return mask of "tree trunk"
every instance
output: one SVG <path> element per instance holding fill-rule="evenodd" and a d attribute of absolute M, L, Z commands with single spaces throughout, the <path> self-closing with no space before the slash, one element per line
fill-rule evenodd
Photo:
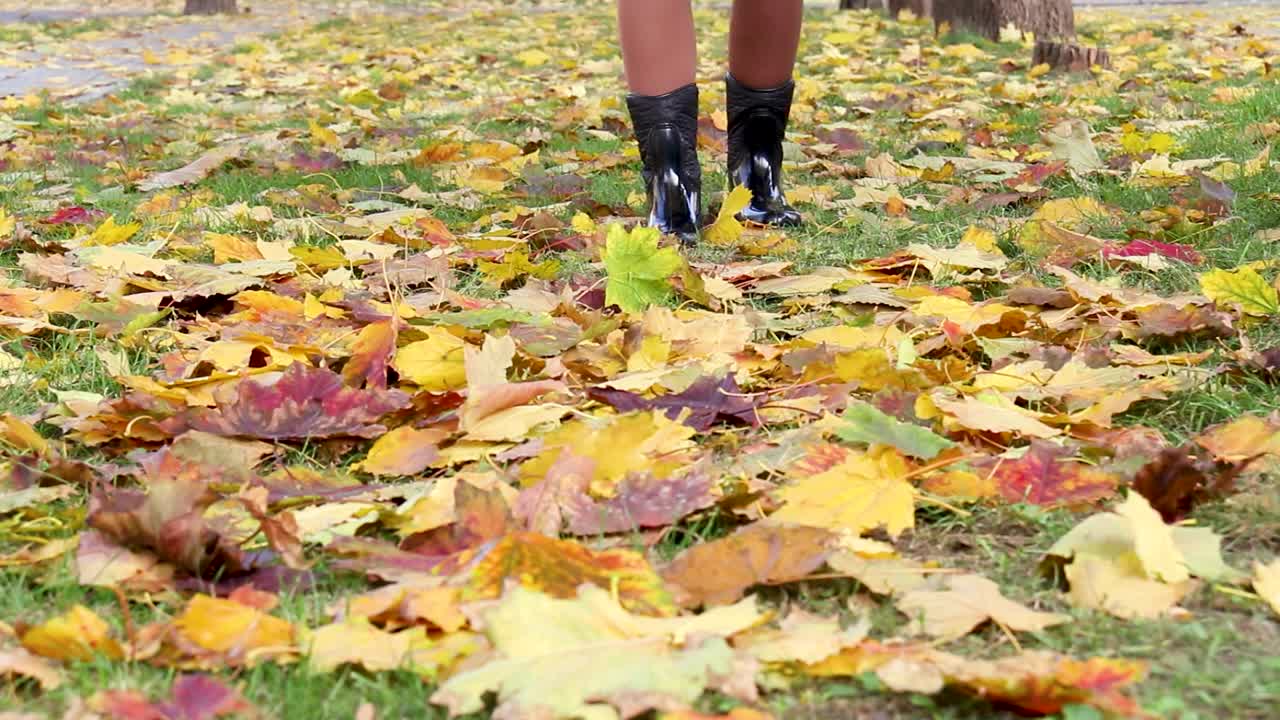
<path fill-rule="evenodd" d="M 209 15 L 223 13 L 238 13 L 236 0 L 186 0 L 185 4 L 184 13 L 188 15 L 198 14 Z"/>
<path fill-rule="evenodd" d="M 934 19 L 939 23 L 949 23 L 953 29 L 964 29 L 976 32 L 990 39 L 997 39 L 1001 29 L 1011 24 L 1021 30 L 1034 33 L 1038 39 L 1051 40 L 1060 40 L 1073 38 L 1075 34 L 1072 0 L 937 0 L 932 8 Z"/>
<path fill-rule="evenodd" d="M 1105 49 L 1084 47 L 1076 44 L 1037 40 L 1034 45 L 1032 65 L 1047 64 L 1053 68 L 1070 72 L 1088 72 L 1093 66 L 1107 67 L 1111 64 L 1109 54 Z"/>
<path fill-rule="evenodd" d="M 884 0 L 840 0 L 840 9 L 884 9 Z"/>

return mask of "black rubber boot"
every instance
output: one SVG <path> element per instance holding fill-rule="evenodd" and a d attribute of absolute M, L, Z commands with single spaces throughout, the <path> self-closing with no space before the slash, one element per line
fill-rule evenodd
<path fill-rule="evenodd" d="M 773 89 L 756 90 L 742 85 L 731 75 L 727 75 L 728 153 L 728 173 L 730 188 L 745 184 L 752 193 L 752 200 L 739 216 L 743 219 L 765 225 L 793 226 L 801 223 L 801 215 L 787 203 L 782 190 L 783 143 L 795 87 L 793 80 Z"/>
<path fill-rule="evenodd" d="M 697 242 L 701 210 L 701 171 L 697 154 L 698 88 L 691 84 L 660 96 L 628 95 L 627 100 L 644 167 L 643 174 L 650 210 L 648 225 L 664 233 L 677 236 L 682 244 L 689 245 Z"/>

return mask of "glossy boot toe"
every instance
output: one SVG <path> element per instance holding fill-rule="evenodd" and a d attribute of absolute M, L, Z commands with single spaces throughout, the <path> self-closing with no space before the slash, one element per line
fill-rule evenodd
<path fill-rule="evenodd" d="M 782 184 L 783 143 L 795 86 L 792 80 L 776 88 L 760 90 L 741 85 L 731 74 L 726 79 L 728 107 L 728 175 L 731 188 L 744 184 L 752 193 L 751 201 L 740 215 L 742 219 L 758 224 L 778 226 L 795 226 L 802 222 L 801 215 L 786 201 Z"/>

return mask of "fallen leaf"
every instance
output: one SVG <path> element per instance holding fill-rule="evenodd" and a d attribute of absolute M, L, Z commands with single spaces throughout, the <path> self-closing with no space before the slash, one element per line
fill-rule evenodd
<path fill-rule="evenodd" d="M 1277 293 L 1277 289 L 1266 282 L 1256 270 L 1246 267 L 1235 270 L 1214 269 L 1200 276 L 1200 285 L 1203 293 L 1216 302 L 1237 307 L 1246 314 L 1257 316 L 1266 316 L 1280 313 L 1280 297 Z"/>
<path fill-rule="evenodd" d="M 183 638 L 201 649 L 222 655 L 232 662 L 251 662 L 274 655 L 287 654 L 294 651 L 295 627 L 286 621 L 230 599 L 220 599 L 197 593 L 189 602 L 184 610 L 173 621 L 173 625 Z"/>
<path fill-rule="evenodd" d="M 588 397 L 607 404 L 622 412 L 661 409 L 670 419 L 678 421 L 700 432 L 709 431 L 718 421 L 751 427 L 759 425 L 758 408 L 761 400 L 742 392 L 731 373 L 719 379 L 709 376 L 698 379 L 681 392 L 649 399 L 637 394 L 609 388 L 593 388 L 587 391 Z"/>
<path fill-rule="evenodd" d="M 990 479 L 1004 499 L 1010 502 L 1023 502 L 1044 506 L 1085 507 L 1113 494 L 1118 486 L 1118 478 L 1089 464 L 1070 459 L 1066 449 L 1048 442 L 1033 441 L 1028 450 L 1018 459 L 997 459 L 985 462 Z"/>
<path fill-rule="evenodd" d="M 628 550 L 618 549 L 595 552 L 576 542 L 556 539 L 532 533 L 512 533 L 503 538 L 478 561 L 471 572 L 464 596 L 469 599 L 498 597 L 507 581 L 560 598 L 573 598 L 584 583 L 612 589 L 625 608 L 635 612 L 659 616 L 673 614 L 674 606 L 660 578 L 641 554 Z"/>
<path fill-rule="evenodd" d="M 605 589 L 587 585 L 575 599 L 559 599 L 520 587 L 508 591 L 497 604 L 476 612 L 498 657 L 482 667 L 466 670 L 446 680 L 430 698 L 433 703 L 447 706 L 450 716 L 481 711 L 484 694 L 491 691 L 497 695 L 496 715 L 515 716 L 538 711 L 560 716 L 599 716 L 601 703 L 615 705 L 620 716 L 629 717 L 653 708 L 672 709 L 687 707 L 720 677 L 732 676 L 735 670 L 734 654 L 723 638 L 761 621 L 753 599 L 688 618 L 648 618 L 629 614 Z M 530 617 L 546 619 L 531 626 Z"/>
<path fill-rule="evenodd" d="M 874 455 L 870 453 L 857 455 L 824 472 L 801 480 L 778 491 L 777 496 L 784 506 L 769 517 L 776 522 L 822 528 L 835 532 L 847 532 L 858 535 L 882 526 L 893 537 L 914 526 L 914 491 L 907 479 L 908 466 L 897 450 L 888 450 Z"/>
<path fill-rule="evenodd" d="M 1280 560 L 1275 560 L 1266 565 L 1256 561 L 1254 565 L 1253 585 L 1254 589 L 1271 607 L 1276 614 L 1280 616 Z"/>
<path fill-rule="evenodd" d="M 1037 632 L 1051 626 L 1067 622 L 1070 618 L 1062 614 L 1036 612 L 1004 597 L 995 583 L 979 575 L 949 575 L 943 580 L 944 590 L 914 590 L 895 597 L 896 607 L 911 619 L 907 633 L 922 633 L 945 639 L 954 639 L 969 633 L 979 625 L 989 620 L 1007 631 Z"/>
<path fill-rule="evenodd" d="M 64 680 L 57 666 L 45 659 L 33 654 L 22 648 L 0 649 L 0 676 L 4 676 L 35 680 L 43 690 L 51 690 L 60 686 Z"/>
<path fill-rule="evenodd" d="M 427 678 L 436 678 L 443 671 L 482 647 L 477 636 L 467 633 L 454 633 L 435 640 L 428 637 L 426 628 L 414 627 L 396 632 L 389 632 L 375 628 L 364 618 L 354 617 L 318 628 L 310 633 L 307 653 L 309 666 L 313 672 L 331 672 L 343 665 L 354 665 L 371 672 L 402 670 L 413 672 Z"/>
<path fill-rule="evenodd" d="M 415 475 L 424 471 L 439 458 L 438 443 L 448 437 L 447 431 L 433 429 L 419 430 L 409 426 L 402 426 L 380 437 L 370 449 L 366 458 L 357 466 L 361 471 L 374 475 L 406 476 Z"/>
<path fill-rule="evenodd" d="M 89 660 L 100 654 L 110 660 L 122 660 L 125 654 L 123 647 L 110 634 L 110 628 L 97 614 L 82 605 L 76 605 L 64 614 L 52 618 L 43 623 L 20 632 L 20 640 L 26 649 L 41 656 L 64 662 L 72 660 L 83 661 Z"/>
<path fill-rule="evenodd" d="M 692 546 L 674 558 L 662 573 L 663 579 L 679 588 L 678 598 L 682 606 L 690 607 L 723 605 L 737 601 L 747 589 L 755 585 L 789 582 L 800 579 L 822 566 L 831 552 L 832 534 L 819 528 L 756 523 L 745 528 L 728 537 Z"/>
<path fill-rule="evenodd" d="M 653 305 L 666 305 L 675 295 L 670 279 L 684 263 L 677 250 L 669 247 L 659 249 L 660 232 L 651 228 L 637 227 L 628 232 L 616 224 L 609 227 L 604 256 L 604 261 L 608 277 L 604 303 L 617 306 L 627 312 L 641 312 Z"/>
<path fill-rule="evenodd" d="M 95 710 L 117 720 L 203 720 L 227 716 L 255 716 L 258 711 L 238 691 L 207 675 L 181 675 L 174 681 L 171 691 L 171 699 L 154 703 L 147 700 L 146 696 L 136 691 L 110 690 L 99 692 L 90 699 L 89 706 Z"/>
<path fill-rule="evenodd" d="M 183 167 L 166 172 L 157 173 L 138 184 L 138 189 L 147 192 L 181 186 L 201 181 L 230 160 L 237 158 L 252 144 L 259 144 L 273 137 L 273 133 L 265 133 L 258 136 L 233 140 L 224 143 L 213 148 Z"/>
<path fill-rule="evenodd" d="M 246 378 L 215 394 L 217 407 L 193 412 L 190 424 L 197 429 L 219 435 L 263 439 L 299 439 L 343 436 L 376 437 L 386 430 L 376 422 L 385 415 L 408 406 L 408 396 L 398 390 L 357 389 L 344 386 L 340 375 L 327 370 L 309 367 L 302 363 L 294 363 L 272 380 Z"/>
<path fill-rule="evenodd" d="M 743 185 L 739 185 L 726 195 L 716 219 L 702 230 L 703 238 L 710 244 L 714 246 L 731 246 L 737 243 L 743 232 L 744 228 L 742 223 L 737 217 L 746 207 L 750 202 L 752 197 L 750 189 Z"/>
<path fill-rule="evenodd" d="M 836 433 L 843 441 L 857 443 L 879 443 L 893 447 L 907 455 L 925 460 L 931 460 L 944 450 L 954 446 L 952 442 L 941 437 L 924 427 L 899 420 L 884 413 L 867 403 L 855 403 L 850 405 L 842 416 L 846 423 L 837 428 Z"/>

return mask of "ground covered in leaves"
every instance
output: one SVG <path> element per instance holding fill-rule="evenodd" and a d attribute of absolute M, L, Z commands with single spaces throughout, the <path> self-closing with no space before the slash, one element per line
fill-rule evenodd
<path fill-rule="evenodd" d="M 1264 718 L 1280 703 L 1280 398 L 1280 173 L 1272 156 L 1280 91 L 1271 75 L 1280 45 L 1250 27 L 1269 18 L 1083 16 L 1083 36 L 1110 49 L 1115 67 L 1072 78 L 1030 66 L 1028 40 L 1008 32 L 997 44 L 863 12 L 810 11 L 787 159 L 791 195 L 809 222 L 789 233 L 743 227 L 732 218 L 743 197 L 714 191 L 703 245 L 686 253 L 636 224 L 642 208 L 607 6 L 571 11 L 368 15 L 252 40 L 138 80 L 126 91 L 76 106 L 37 96 L 6 99 L 0 131 L 0 329 L 0 440 L 0 705 L 25 717 L 628 717 L 995 717 L 1010 713 L 1094 717 Z M 723 13 L 705 10 L 701 145 L 709 190 L 724 182 Z"/>

